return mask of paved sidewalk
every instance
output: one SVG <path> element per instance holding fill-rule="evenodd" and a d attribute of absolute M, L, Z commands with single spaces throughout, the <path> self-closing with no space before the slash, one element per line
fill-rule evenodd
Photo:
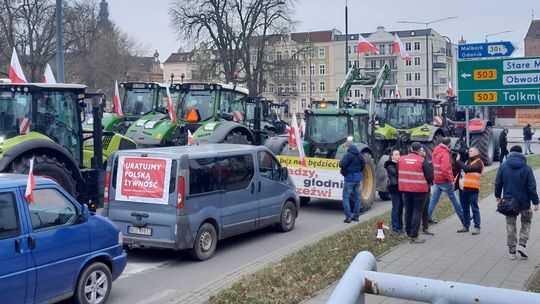
<path fill-rule="evenodd" d="M 423 244 L 404 244 L 381 257 L 377 262 L 378 271 L 383 272 L 481 285 L 491 287 L 497 287 L 521 290 L 540 263 L 540 212 L 534 212 L 530 238 L 527 246 L 529 255 L 529 260 L 518 259 L 513 261 L 508 259 L 507 255 L 508 249 L 506 245 L 506 228 L 504 216 L 495 212 L 496 207 L 495 198 L 491 195 L 480 202 L 481 218 L 481 234 L 476 236 L 469 234 L 459 234 L 455 231 L 461 227 L 456 215 L 432 227 L 435 236 L 427 237 L 427 242 Z M 334 285 L 323 290 L 314 298 L 304 302 L 306 304 L 316 304 L 325 303 L 334 289 Z M 366 303 L 416 303 L 414 302 L 368 295 Z M 535 174 L 537 181 L 540 180 L 540 170 L 536 170 Z"/>

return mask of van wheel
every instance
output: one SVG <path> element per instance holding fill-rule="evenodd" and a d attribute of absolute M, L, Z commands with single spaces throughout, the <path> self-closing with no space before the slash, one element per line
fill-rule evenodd
<path fill-rule="evenodd" d="M 280 218 L 280 223 L 276 224 L 279 231 L 283 232 L 287 232 L 292 230 L 294 228 L 297 212 L 296 214 L 296 209 L 293 203 L 289 201 L 287 201 L 284 206 L 282 210 Z"/>
<path fill-rule="evenodd" d="M 212 257 L 215 251 L 217 242 L 217 235 L 215 227 L 209 223 L 204 223 L 199 229 L 196 236 L 194 247 L 190 249 L 190 255 L 195 259 L 201 261 L 207 260 Z"/>
<path fill-rule="evenodd" d="M 94 262 L 86 267 L 80 275 L 78 279 L 76 289 L 73 298 L 76 304 L 98 304 L 105 303 L 109 296 L 112 284 L 112 277 L 109 268 L 104 264 L 100 262 Z"/>

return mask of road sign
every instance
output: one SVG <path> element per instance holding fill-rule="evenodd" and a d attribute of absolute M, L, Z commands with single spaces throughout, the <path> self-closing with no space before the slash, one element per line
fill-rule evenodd
<path fill-rule="evenodd" d="M 540 57 L 525 57 L 521 58 L 502 59 L 458 61 L 458 101 L 459 105 L 477 106 L 508 106 L 531 105 L 540 105 Z"/>
<path fill-rule="evenodd" d="M 511 56 L 515 49 L 514 45 L 508 41 L 503 41 L 499 42 L 492 42 L 469 44 L 463 44 L 458 46 L 458 59 L 471 59 L 488 58 L 503 57 L 507 57 Z"/>

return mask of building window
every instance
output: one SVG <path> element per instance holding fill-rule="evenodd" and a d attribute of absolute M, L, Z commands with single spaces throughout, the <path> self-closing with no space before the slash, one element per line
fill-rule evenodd
<path fill-rule="evenodd" d="M 310 67 L 310 74 L 312 75 L 316 74 L 314 73 L 315 71 L 315 67 L 316 66 L 312 65 Z"/>
<path fill-rule="evenodd" d="M 421 94 L 421 89 L 419 88 L 415 88 L 415 96 L 420 96 Z"/>
<path fill-rule="evenodd" d="M 300 73 L 302 75 L 306 75 L 306 66 L 304 65 L 302 65 L 300 69 L 301 70 Z"/>
<path fill-rule="evenodd" d="M 410 60 L 406 61 L 405 62 L 405 66 L 412 66 L 412 61 Z"/>
<path fill-rule="evenodd" d="M 415 73 L 415 81 L 420 81 L 421 80 L 420 77 L 420 73 Z"/>
<path fill-rule="evenodd" d="M 384 59 L 380 60 L 379 64 L 380 63 L 379 69 L 380 68 L 382 68 L 385 64 L 386 63 Z"/>
<path fill-rule="evenodd" d="M 405 76 L 406 76 L 405 78 L 406 82 L 408 82 L 412 81 L 412 73 L 406 73 Z"/>
<path fill-rule="evenodd" d="M 406 91 L 406 95 L 407 97 L 411 97 L 412 95 L 412 89 L 411 88 L 407 88 Z"/>
<path fill-rule="evenodd" d="M 372 69 L 376 69 L 376 61 L 375 60 L 371 60 L 370 62 L 370 66 Z"/>
<path fill-rule="evenodd" d="M 283 85 L 284 84 L 278 84 L 277 90 L 278 88 L 278 94 L 280 94 L 284 92 Z"/>
<path fill-rule="evenodd" d="M 359 61 L 357 58 L 355 61 L 354 59 L 354 66 L 357 68 L 361 67 L 360 66 Z"/>
<path fill-rule="evenodd" d="M 410 42 L 406 42 L 405 45 L 405 49 L 408 51 L 412 50 L 411 49 L 411 43 Z"/>
<path fill-rule="evenodd" d="M 269 93 L 274 93 L 275 89 L 275 85 L 274 84 L 270 84 L 269 87 Z"/>
<path fill-rule="evenodd" d="M 306 92 L 307 89 L 306 82 L 302 81 L 304 82 L 301 82 L 300 89 L 301 92 Z"/>
<path fill-rule="evenodd" d="M 277 51 L 276 55 L 277 59 L 278 60 L 282 60 L 282 52 L 281 51 Z"/>
<path fill-rule="evenodd" d="M 311 81 L 310 86 L 310 92 L 314 92 L 315 90 L 315 82 L 313 81 Z"/>
<path fill-rule="evenodd" d="M 419 51 L 420 49 L 420 42 L 414 42 L 414 50 Z"/>
<path fill-rule="evenodd" d="M 353 63 L 350 59 L 348 62 L 348 66 L 349 70 L 351 67 L 352 69 Z"/>
<path fill-rule="evenodd" d="M 391 97 L 396 97 L 395 94 L 395 89 L 389 89 L 390 98 Z"/>
<path fill-rule="evenodd" d="M 380 45 L 379 46 L 379 54 L 385 54 L 386 52 L 386 45 L 382 44 Z"/>
<path fill-rule="evenodd" d="M 326 88 L 325 81 L 320 81 L 319 84 L 319 91 L 321 92 L 325 92 L 326 90 Z"/>
<path fill-rule="evenodd" d="M 291 79 L 294 80 L 296 79 L 297 75 L 297 71 L 296 66 L 292 66 L 291 69 Z"/>
<path fill-rule="evenodd" d="M 325 48 L 319 48 L 319 58 L 325 58 Z"/>
<path fill-rule="evenodd" d="M 325 66 L 326 65 L 322 64 L 320 65 L 319 66 L 319 74 L 324 75 L 325 73 Z"/>
<path fill-rule="evenodd" d="M 359 89 L 355 89 L 354 92 L 354 97 L 355 97 L 359 98 L 360 96 L 360 90 Z"/>
<path fill-rule="evenodd" d="M 310 49 L 309 52 L 310 58 L 313 59 L 315 58 L 314 54 L 314 50 L 312 49 Z"/>
<path fill-rule="evenodd" d="M 420 66 L 420 57 L 415 57 L 414 60 L 414 65 L 416 66 Z"/>
<path fill-rule="evenodd" d="M 253 63 L 257 61 L 257 55 L 254 51 L 252 54 L 251 52 L 251 60 Z"/>
<path fill-rule="evenodd" d="M 389 62 L 389 67 L 392 69 L 396 69 L 397 65 L 396 67 L 396 63 L 395 59 L 390 59 Z"/>
<path fill-rule="evenodd" d="M 294 80 L 291 84 L 291 92 L 297 92 L 297 84 Z"/>
<path fill-rule="evenodd" d="M 284 53 L 284 58 L 285 60 L 289 60 L 289 53 L 290 52 L 286 51 Z"/>
<path fill-rule="evenodd" d="M 270 62 L 274 61 L 274 54 L 273 52 L 269 52 L 268 57 L 268 59 Z"/>

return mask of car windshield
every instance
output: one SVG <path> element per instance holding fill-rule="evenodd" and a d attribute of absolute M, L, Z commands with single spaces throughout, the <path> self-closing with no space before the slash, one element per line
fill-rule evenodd
<path fill-rule="evenodd" d="M 185 120 L 191 109 L 196 109 L 200 119 L 198 120 L 202 121 L 206 120 L 212 117 L 214 113 L 214 107 L 215 97 L 216 91 L 212 90 L 190 90 L 188 91 L 182 92 L 178 106 L 179 107 L 177 115 L 182 119 Z"/>
<path fill-rule="evenodd" d="M 426 110 L 428 106 L 428 103 L 405 102 L 397 102 L 389 103 L 386 107 L 386 119 L 388 124 L 396 128 L 411 128 L 430 123 L 427 120 L 427 116 Z"/>
<path fill-rule="evenodd" d="M 10 91 L 0 91 L 0 137 L 7 138 L 13 137 L 21 134 L 25 134 L 29 129 L 30 108 L 32 97 L 30 94 L 18 93 L 13 93 Z"/>
<path fill-rule="evenodd" d="M 329 115 L 311 115 L 306 122 L 306 136 L 319 143 L 334 143 L 344 139 L 349 135 L 348 127 L 349 121 L 347 116 Z"/>
<path fill-rule="evenodd" d="M 154 90 L 149 88 L 126 88 L 124 96 L 123 106 L 123 110 L 125 114 L 132 115 L 144 115 L 152 111 L 154 102 L 153 101 Z"/>

